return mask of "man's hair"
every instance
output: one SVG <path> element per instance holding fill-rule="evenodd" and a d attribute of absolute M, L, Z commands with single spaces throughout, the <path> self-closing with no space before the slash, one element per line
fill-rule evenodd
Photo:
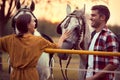
<path fill-rule="evenodd" d="M 91 10 L 98 10 L 98 12 L 100 15 L 104 15 L 106 17 L 105 20 L 107 22 L 110 16 L 110 12 L 107 6 L 103 5 L 97 5 L 93 6 Z"/>

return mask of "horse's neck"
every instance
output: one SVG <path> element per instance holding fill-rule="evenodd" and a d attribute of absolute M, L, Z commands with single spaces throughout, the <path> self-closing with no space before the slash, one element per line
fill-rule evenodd
<path fill-rule="evenodd" d="M 18 31 L 17 27 L 15 27 L 15 33 L 18 34 L 19 34 L 19 29 Z"/>
<path fill-rule="evenodd" d="M 86 24 L 85 33 L 84 41 L 84 45 L 86 50 L 88 49 L 88 47 L 90 40 L 91 37 L 90 32 L 89 26 Z"/>
<path fill-rule="evenodd" d="M 36 30 L 38 29 L 35 29 L 34 34 L 36 36 L 41 36 L 41 34 Z"/>
<path fill-rule="evenodd" d="M 90 30 L 87 22 L 85 20 L 85 32 L 82 32 L 81 35 L 79 43 L 83 42 L 84 49 L 87 50 L 88 48 L 88 47 L 90 41 L 91 35 L 90 34 Z M 79 46 L 79 45 L 78 44 L 78 46 Z"/>

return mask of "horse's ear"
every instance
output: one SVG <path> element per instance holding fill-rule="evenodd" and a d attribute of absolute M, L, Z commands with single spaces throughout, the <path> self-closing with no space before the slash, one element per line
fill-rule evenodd
<path fill-rule="evenodd" d="M 67 15 L 71 13 L 71 8 L 69 4 L 67 4 L 67 6 L 66 11 Z"/>
<path fill-rule="evenodd" d="M 57 27 L 57 32 L 58 34 L 62 34 L 62 30 L 60 26 L 61 25 L 60 23 Z"/>
<path fill-rule="evenodd" d="M 17 0 L 16 5 L 17 5 L 16 8 L 19 9 L 21 8 L 21 5 L 19 0 Z"/>
<path fill-rule="evenodd" d="M 85 14 L 85 10 L 86 6 L 84 3 L 83 13 Z"/>
<path fill-rule="evenodd" d="M 83 15 L 85 14 L 85 9 L 86 5 L 84 3 L 84 6 L 81 11 L 82 11 Z"/>
<path fill-rule="evenodd" d="M 31 11 L 34 11 L 35 7 L 35 2 L 34 4 L 33 0 L 30 7 Z"/>

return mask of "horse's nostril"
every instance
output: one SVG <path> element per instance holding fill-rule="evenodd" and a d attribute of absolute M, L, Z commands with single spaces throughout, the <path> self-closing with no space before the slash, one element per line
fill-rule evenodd
<path fill-rule="evenodd" d="M 80 26 L 78 24 L 76 28 L 75 29 L 75 30 L 79 30 L 80 28 Z"/>

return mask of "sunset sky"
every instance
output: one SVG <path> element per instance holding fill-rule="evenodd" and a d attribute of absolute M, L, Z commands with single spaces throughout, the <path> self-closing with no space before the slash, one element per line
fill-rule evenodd
<path fill-rule="evenodd" d="M 115 24 L 120 25 L 120 11 L 118 6 L 120 5 L 119 2 L 120 4 L 120 0 L 42 0 L 37 4 L 36 4 L 34 13 L 37 17 L 39 19 L 44 19 L 48 20 L 52 22 L 59 22 L 63 20 L 65 18 L 66 14 L 66 7 L 68 3 L 72 8 L 72 12 L 76 7 L 82 8 L 84 5 L 85 3 L 86 7 L 86 14 L 90 14 L 91 10 L 90 10 L 92 5 L 97 4 L 103 4 L 107 6 L 108 6 L 109 10 L 110 8 L 111 15 L 110 20 L 109 18 L 108 24 L 115 25 Z"/>

